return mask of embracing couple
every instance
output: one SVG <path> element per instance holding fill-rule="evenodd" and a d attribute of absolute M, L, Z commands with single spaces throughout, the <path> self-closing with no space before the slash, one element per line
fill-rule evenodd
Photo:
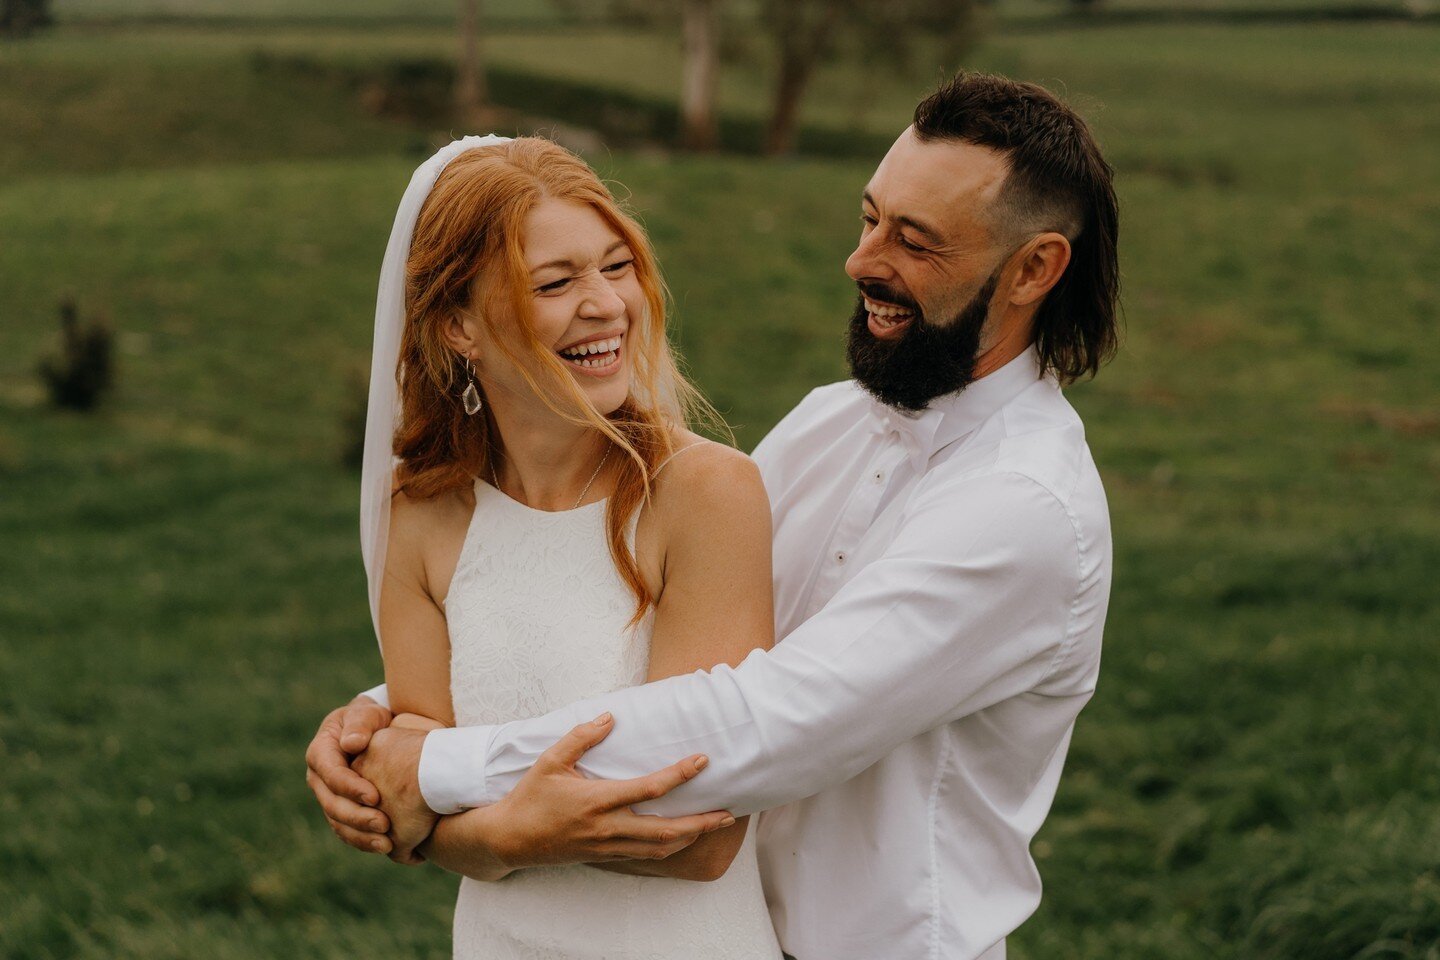
<path fill-rule="evenodd" d="M 454 920 L 454 955 L 477 960 L 678 960 L 1003 958 L 1006 938 L 1038 905 L 1042 886 L 1028 847 L 1051 805 L 1077 714 L 1094 691 L 1112 567 L 1107 503 L 1079 421 L 1059 387 L 1096 371 L 1115 347 L 1117 211 L 1110 170 L 1082 120 L 1041 87 L 964 73 L 923 101 L 862 192 L 860 241 L 844 266 L 860 292 L 847 334 L 852 380 L 814 389 L 748 457 L 688 430 L 708 408 L 681 375 L 667 342 L 661 280 L 647 237 L 582 161 L 544 139 L 463 138 L 417 169 L 398 212 L 380 280 L 362 505 L 362 537 L 387 684 L 328 715 L 308 751 L 309 781 L 334 830 L 354 847 L 463 874 Z"/>

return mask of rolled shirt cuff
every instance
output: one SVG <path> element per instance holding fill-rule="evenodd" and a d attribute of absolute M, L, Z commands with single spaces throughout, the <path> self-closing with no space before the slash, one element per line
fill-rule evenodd
<path fill-rule="evenodd" d="M 389 709 L 388 687 L 385 683 L 367 690 L 357 695 L 366 697 L 374 701 L 385 708 Z"/>
<path fill-rule="evenodd" d="M 417 772 L 418 783 L 423 799 L 434 813 L 445 815 L 484 805 L 486 783 L 485 764 L 497 728 L 493 726 L 472 726 L 468 727 L 436 729 L 427 735 L 423 744 Z"/>

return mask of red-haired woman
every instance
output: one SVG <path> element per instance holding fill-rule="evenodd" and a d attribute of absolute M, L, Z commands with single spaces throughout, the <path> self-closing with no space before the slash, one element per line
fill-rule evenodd
<path fill-rule="evenodd" d="M 743 453 L 693 434 L 686 425 L 711 411 L 680 373 L 667 341 L 662 283 L 646 236 L 584 162 L 548 140 L 495 138 L 455 144 L 432 161 L 433 184 L 414 218 L 396 217 L 404 259 L 403 312 L 397 307 L 391 383 L 383 383 L 385 286 L 382 282 L 371 415 L 393 437 L 394 493 L 372 517 L 367 554 L 391 707 L 409 724 L 491 724 L 535 715 L 613 689 L 740 660 L 773 631 L 769 506 L 756 468 Z M 469 847 L 457 817 L 444 817 L 420 851 L 432 862 L 464 875 L 454 922 L 456 956 L 490 960 L 556 958 L 778 958 L 746 820 L 706 834 L 668 859 L 534 867 L 507 873 Z"/>

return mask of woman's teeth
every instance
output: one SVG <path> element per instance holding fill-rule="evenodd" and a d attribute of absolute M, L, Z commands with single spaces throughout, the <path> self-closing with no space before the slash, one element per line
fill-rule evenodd
<path fill-rule="evenodd" d="M 617 353 L 622 343 L 623 337 L 617 336 L 608 339 L 593 341 L 558 351 L 564 359 L 579 366 L 590 368 L 606 366 L 617 361 Z"/>

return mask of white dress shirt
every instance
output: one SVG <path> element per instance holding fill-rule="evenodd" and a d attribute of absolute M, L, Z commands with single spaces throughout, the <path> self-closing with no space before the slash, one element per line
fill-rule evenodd
<path fill-rule="evenodd" d="M 739 664 L 626 689 L 525 721 L 431 732 L 418 772 L 424 798 L 439 813 L 492 803 L 504 796 L 545 749 L 576 724 L 611 710 L 615 729 L 580 765 L 589 777 L 637 777 L 696 752 L 711 758 L 704 773 L 643 810 L 672 816 L 726 808 L 739 816 L 766 810 L 758 825 L 763 882 L 781 945 L 798 960 L 961 959 L 1004 957 L 1004 940 L 1038 905 L 1042 885 L 1028 848 L 1051 805 L 1077 714 L 1094 691 L 1111 575 L 1110 529 L 1105 497 L 1078 418 L 1052 378 L 1041 377 L 1034 350 L 911 418 L 877 403 L 850 381 L 817 388 L 754 451 L 773 505 L 777 644 Z"/>

